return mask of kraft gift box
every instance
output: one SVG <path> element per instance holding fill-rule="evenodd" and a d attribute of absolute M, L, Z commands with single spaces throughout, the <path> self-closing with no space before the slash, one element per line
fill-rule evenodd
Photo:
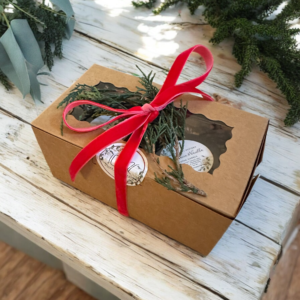
<path fill-rule="evenodd" d="M 186 179 L 207 193 L 207 197 L 203 197 L 189 193 L 180 193 L 169 190 L 155 181 L 156 166 L 144 150 L 148 163 L 148 171 L 142 183 L 136 186 L 127 186 L 127 203 L 130 217 L 139 221 L 169 237 L 197 251 L 204 256 L 210 252 L 228 228 L 244 204 L 256 179 L 253 175 L 256 168 L 262 159 L 268 124 L 267 119 L 215 102 L 202 101 L 191 95 L 185 95 L 179 98 L 188 103 L 191 123 L 187 121 L 187 127 L 193 128 L 186 135 L 186 139 L 195 139 L 204 137 L 209 144 L 209 148 L 213 148 L 214 139 L 218 136 L 217 130 L 230 129 L 230 138 L 222 142 L 223 150 L 219 152 L 213 172 L 199 172 L 189 165 L 183 164 L 183 169 Z M 78 83 L 90 85 L 97 85 L 100 81 L 111 83 L 118 87 L 124 87 L 132 91 L 136 91 L 136 86 L 140 86 L 137 77 L 102 67 L 98 65 L 94 65 L 36 119 L 32 123 L 33 130 L 47 162 L 54 177 L 86 193 L 113 208 L 117 209 L 114 180 L 103 171 L 95 158 L 89 161 L 77 176 L 75 182 L 70 181 L 69 166 L 77 153 L 104 130 L 102 129 L 87 133 L 80 133 L 72 131 L 64 125 L 64 134 L 61 136 L 61 123 L 63 109 L 57 109 L 58 105 Z M 80 122 L 69 114 L 68 121 L 78 127 L 83 126 L 91 126 L 86 122 Z M 169 158 L 161 156 L 161 164 L 167 168 Z M 206 134 L 205 130 L 214 130 L 215 135 Z M 173 104 L 179 108 L 179 100 Z M 199 116 L 199 126 L 197 120 Z"/>

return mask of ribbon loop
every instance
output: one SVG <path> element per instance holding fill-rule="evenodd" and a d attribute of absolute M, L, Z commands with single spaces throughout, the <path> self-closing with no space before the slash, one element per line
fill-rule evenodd
<path fill-rule="evenodd" d="M 118 209 L 121 214 L 128 216 L 126 193 L 127 173 L 128 166 L 141 141 L 149 123 L 150 123 L 158 116 L 160 111 L 173 101 L 177 97 L 185 93 L 196 93 L 201 94 L 204 100 L 213 101 L 212 97 L 195 88 L 205 80 L 212 68 L 213 64 L 213 58 L 211 53 L 205 46 L 197 45 L 179 54 L 175 60 L 163 85 L 159 92 L 151 103 L 147 103 L 142 106 L 133 107 L 129 109 L 115 109 L 101 104 L 86 100 L 81 100 L 68 104 L 64 111 L 63 116 L 64 122 L 69 129 L 78 132 L 89 132 L 107 125 L 123 118 L 127 118 L 106 131 L 97 137 L 78 153 L 72 162 L 69 170 L 71 178 L 74 181 L 77 174 L 89 160 L 93 158 L 96 154 L 113 143 L 130 135 L 131 135 L 125 146 L 115 162 L 115 175 L 116 197 Z M 69 111 L 77 106 L 85 104 L 95 106 L 121 114 L 103 124 L 86 128 L 74 128 L 67 123 L 66 117 Z M 193 51 L 201 55 L 206 65 L 206 72 L 200 76 L 177 85 L 178 79 L 187 60 Z"/>

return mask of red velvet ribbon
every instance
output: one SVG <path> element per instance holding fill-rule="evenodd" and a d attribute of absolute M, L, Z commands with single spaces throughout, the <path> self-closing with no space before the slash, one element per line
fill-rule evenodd
<path fill-rule="evenodd" d="M 76 132 L 90 132 L 109 124 L 117 120 L 127 118 L 106 131 L 97 137 L 79 152 L 72 162 L 69 171 L 72 181 L 74 181 L 77 174 L 89 160 L 93 158 L 97 153 L 115 142 L 131 134 L 130 138 L 116 160 L 114 172 L 115 177 L 116 195 L 118 209 L 121 214 L 128 216 L 126 193 L 127 173 L 128 166 L 141 141 L 149 123 L 153 121 L 158 116 L 160 111 L 173 101 L 177 97 L 185 93 L 194 93 L 201 94 L 204 100 L 214 101 L 211 97 L 195 87 L 204 81 L 213 67 L 213 57 L 210 51 L 205 47 L 201 45 L 197 45 L 179 54 L 172 66 L 164 83 L 156 97 L 150 104 L 146 104 L 128 109 L 114 109 L 110 107 L 87 100 L 81 100 L 73 102 L 67 105 L 63 113 L 63 120 L 67 127 Z M 116 112 L 121 114 L 103 124 L 86 128 L 74 128 L 67 123 L 66 118 L 68 112 L 74 108 L 83 104 L 87 104 L 95 106 L 111 111 Z M 202 75 L 196 78 L 180 84 L 176 84 L 183 68 L 188 58 L 193 51 L 200 54 L 204 60 L 206 65 L 206 72 Z"/>

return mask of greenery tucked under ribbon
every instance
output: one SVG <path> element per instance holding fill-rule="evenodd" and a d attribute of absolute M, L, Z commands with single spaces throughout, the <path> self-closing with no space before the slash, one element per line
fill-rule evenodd
<path fill-rule="evenodd" d="M 41 3 L 34 0 L 0 0 L 0 82 L 8 89 L 12 88 L 11 81 L 20 90 L 24 98 L 29 92 L 34 100 L 41 100 L 40 84 L 37 79 L 37 75 L 45 75 L 47 72 L 38 73 L 45 62 L 51 71 L 53 64 L 53 60 L 55 56 L 62 58 L 62 42 L 63 38 L 70 38 L 74 29 L 74 12 L 69 0 L 51 0 L 53 8 L 45 4 L 45 0 Z"/>
<path fill-rule="evenodd" d="M 300 33 L 300 28 L 291 28 L 291 22 L 299 20 L 300 14 L 300 0 L 295 0 L 213 0 L 166 0 L 153 10 L 154 14 L 158 14 L 170 7 L 177 4 L 186 4 L 193 15 L 199 7 L 204 6 L 203 15 L 210 25 L 216 29 L 210 41 L 214 44 L 218 44 L 228 38 L 234 38 L 233 54 L 242 68 L 235 76 L 235 83 L 237 87 L 241 86 L 244 79 L 251 71 L 252 67 L 257 64 L 263 72 L 267 73 L 270 78 L 276 82 L 277 86 L 285 96 L 290 105 L 290 109 L 284 122 L 287 126 L 291 126 L 300 120 L 300 53 L 295 36 Z M 135 7 L 139 7 L 154 8 L 158 0 L 148 0 L 146 1 L 134 1 L 132 2 Z"/>
<path fill-rule="evenodd" d="M 162 110 L 159 115 L 153 122 L 149 123 L 140 145 L 144 150 L 148 152 L 151 158 L 158 167 L 160 174 L 155 174 L 155 181 L 170 190 L 181 192 L 193 193 L 202 196 L 206 196 L 206 193 L 186 180 L 179 160 L 184 148 L 185 132 L 185 122 L 187 111 L 187 106 L 182 106 L 177 109 L 171 103 Z M 84 84 L 77 84 L 74 88 L 57 107 L 66 107 L 69 103 L 83 99 L 88 100 L 118 109 L 128 109 L 135 106 L 141 106 L 152 101 L 159 91 L 157 87 L 152 84 L 155 76 L 151 71 L 147 76 L 138 68 L 142 74 L 139 81 L 143 88 L 137 87 L 136 91 L 132 92 L 125 88 L 119 88 L 109 83 L 100 82 L 97 86 L 91 86 Z M 113 117 L 119 114 L 91 105 L 81 105 L 80 110 L 76 112 L 78 120 L 90 122 L 100 116 L 109 116 Z M 170 152 L 174 166 L 168 166 L 168 170 L 164 169 L 160 164 L 159 157 L 155 155 L 161 151 L 165 146 Z M 61 128 L 63 135 L 63 121 Z"/>

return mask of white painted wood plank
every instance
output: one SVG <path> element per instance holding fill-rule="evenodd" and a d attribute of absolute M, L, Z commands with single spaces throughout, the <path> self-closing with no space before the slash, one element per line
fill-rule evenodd
<path fill-rule="evenodd" d="M 269 179 L 287 187 L 288 189 L 292 189 L 298 192 L 300 197 L 300 138 L 288 134 L 282 129 L 271 127 L 267 134 L 267 138 L 265 150 L 263 163 L 259 166 L 256 172 Z"/>
<path fill-rule="evenodd" d="M 275 186 L 272 184 L 260 179 L 258 179 L 254 186 L 254 187 L 242 209 L 239 213 L 236 219 L 242 223 L 256 230 L 280 244 L 287 238 L 287 235 L 291 229 L 299 211 L 300 197 Z"/>
<path fill-rule="evenodd" d="M 271 268 L 276 259 L 280 247 L 265 237 L 238 223 L 235 221 L 209 256 L 205 258 L 200 257 L 197 253 L 182 245 L 154 231 L 140 223 L 122 216 L 115 210 L 68 186 L 53 178 L 38 146 L 30 127 L 18 120 L 2 114 L 0 120 L 2 125 L 0 129 L 0 148 L 1 166 L 11 170 L 37 187 L 54 196 L 61 201 L 79 211 L 92 220 L 111 230 L 129 243 L 134 244 L 154 254 L 179 273 L 194 281 L 206 286 L 230 299 L 258 299 L 263 292 Z M 264 234 L 269 235 L 275 240 L 284 231 L 281 226 L 287 224 L 290 219 L 288 212 L 284 217 L 283 221 L 278 224 L 273 221 L 272 212 L 268 216 L 267 223 L 264 229 Z M 251 217 L 259 220 L 265 217 L 267 207 L 259 207 Z M 293 198 L 294 203 L 284 208 L 292 214 L 297 204 L 297 199 Z M 284 206 L 284 200 L 281 204 L 281 198 L 275 198 L 274 206 Z M 255 209 L 249 201 L 250 211 L 246 217 Z M 274 187 L 272 191 L 275 195 L 278 188 Z M 246 225 L 249 220 L 240 218 Z M 256 222 L 252 221 L 255 230 L 261 230 L 255 227 Z M 275 210 L 275 220 L 278 214 Z M 260 199 L 267 196 L 262 195 Z M 267 228 L 271 231 L 266 232 Z"/>
<path fill-rule="evenodd" d="M 64 89 L 72 84 L 77 79 L 91 66 L 95 63 L 124 72 L 133 73 L 137 72 L 135 65 L 139 65 L 146 72 L 153 70 L 157 71 L 156 83 L 162 83 L 166 76 L 158 69 L 140 60 L 76 34 L 74 36 L 71 40 L 64 43 L 65 50 L 68 55 L 68 59 L 57 60 L 51 77 L 43 79 L 48 83 L 48 87 L 42 87 L 42 92 L 44 104 L 38 103 L 34 106 L 32 101 L 29 97 L 24 101 L 21 97 L 20 93 L 15 89 L 8 93 L 0 85 L 0 92 L 3 96 L 0 101 L 0 107 L 20 117 L 30 123 L 35 118 L 62 93 Z M 294 135 L 290 134 L 284 130 L 271 125 L 267 138 L 266 151 L 263 162 L 257 172 L 261 173 L 264 177 L 277 182 L 300 193 L 300 150 L 299 152 L 300 139 Z M 262 110 L 268 111 L 272 111 L 273 108 L 267 107 L 261 107 Z"/>
<path fill-rule="evenodd" d="M 289 106 L 284 98 L 276 88 L 276 84 L 256 68 L 247 78 L 239 89 L 234 87 L 234 74 L 241 69 L 232 54 L 232 40 L 227 40 L 216 46 L 212 46 L 209 41 L 214 31 L 209 25 L 203 25 L 203 18 L 199 9 L 192 17 L 185 6 L 177 6 L 164 12 L 156 17 L 148 9 L 135 9 L 132 5 L 130 0 L 114 0 L 110 1 L 102 0 L 86 1 L 72 0 L 77 20 L 76 29 L 81 32 L 133 55 L 162 67 L 168 69 L 178 54 L 196 44 L 202 44 L 206 46 L 212 51 L 215 61 L 214 67 L 210 75 L 201 87 L 204 91 L 212 94 L 217 93 L 229 99 L 245 110 L 270 118 L 272 124 L 279 127 L 283 127 L 283 120 Z M 183 71 L 184 76 L 191 78 L 199 73 L 199 60 L 193 56 Z M 300 123 L 285 130 L 299 136 Z"/>
<path fill-rule="evenodd" d="M 6 220 L 3 214 L 13 220 L 17 227 L 21 227 L 39 237 L 42 245 L 48 244 L 46 248 L 50 246 L 58 250 L 60 257 L 71 265 L 87 269 L 91 272 L 96 274 L 100 281 L 106 281 L 106 288 L 109 287 L 112 292 L 123 299 L 187 299 L 220 300 L 220 298 L 198 285 L 192 282 L 179 274 L 174 274 L 173 269 L 165 265 L 161 259 L 153 257 L 146 251 L 128 242 L 113 232 L 63 204 L 8 171 L 0 167 L 0 183 L 2 199 L 0 203 L 0 220 Z"/>

